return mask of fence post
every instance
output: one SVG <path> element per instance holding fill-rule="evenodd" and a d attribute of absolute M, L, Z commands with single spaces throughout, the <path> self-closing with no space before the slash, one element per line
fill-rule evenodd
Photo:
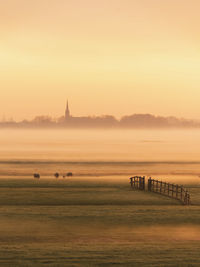
<path fill-rule="evenodd" d="M 131 187 L 133 187 L 133 177 L 131 177 L 130 180 Z"/>
<path fill-rule="evenodd" d="M 187 203 L 189 206 L 190 202 L 190 194 L 188 192 L 188 203 Z"/>
<path fill-rule="evenodd" d="M 145 176 L 143 176 L 143 190 L 145 190 Z"/>
<path fill-rule="evenodd" d="M 181 185 L 181 201 L 183 201 L 183 187 Z"/>
<path fill-rule="evenodd" d="M 152 180 L 150 176 L 148 180 L 148 191 L 151 191 L 152 184 Z"/>
<path fill-rule="evenodd" d="M 176 197 L 178 200 L 178 185 L 176 185 Z"/>
<path fill-rule="evenodd" d="M 190 196 L 188 192 L 188 191 L 185 192 L 184 203 L 185 205 L 189 205 L 190 203 Z"/>
<path fill-rule="evenodd" d="M 185 193 L 184 200 L 184 204 L 187 205 L 187 190 Z"/>

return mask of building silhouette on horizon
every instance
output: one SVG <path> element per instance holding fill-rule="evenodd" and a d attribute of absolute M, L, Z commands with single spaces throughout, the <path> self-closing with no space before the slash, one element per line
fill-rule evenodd
<path fill-rule="evenodd" d="M 67 120 L 72 117 L 70 113 L 68 100 L 67 100 L 65 112 L 65 120 Z"/>
<path fill-rule="evenodd" d="M 60 122 L 67 127 L 82 127 L 80 128 L 89 127 L 111 127 L 114 125 L 116 126 L 118 123 L 116 119 L 112 116 L 108 115 L 100 116 L 72 116 L 70 111 L 68 98 L 67 100 L 64 115 L 61 119 Z"/>
<path fill-rule="evenodd" d="M 177 118 L 172 116 L 169 117 L 157 116 L 150 114 L 137 114 L 127 115 L 118 120 L 114 116 L 110 115 L 94 116 L 73 116 L 70 111 L 68 99 L 67 98 L 65 112 L 61 117 L 57 118 L 53 118 L 49 116 L 37 116 L 32 120 L 27 120 L 25 119 L 19 122 L 17 122 L 12 119 L 6 121 L 5 119 L 0 122 L 0 127 L 11 127 L 15 128 L 19 127 L 28 128 L 58 127 L 75 128 L 143 128 L 141 129 L 148 128 L 200 128 L 200 122 L 198 121 Z"/>

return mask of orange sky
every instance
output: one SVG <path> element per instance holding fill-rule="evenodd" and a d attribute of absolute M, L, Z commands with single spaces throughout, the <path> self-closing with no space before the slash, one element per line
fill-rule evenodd
<path fill-rule="evenodd" d="M 74 115 L 90 115 L 112 114 L 119 117 L 125 114 L 142 113 L 148 113 L 200 119 L 200 21 L 199 16 L 200 0 L 72 0 L 0 0 L 0 116 L 13 117 L 18 120 L 24 118 L 30 118 L 40 114 L 56 116 L 62 115 L 67 97 L 69 98 L 71 110 Z"/>

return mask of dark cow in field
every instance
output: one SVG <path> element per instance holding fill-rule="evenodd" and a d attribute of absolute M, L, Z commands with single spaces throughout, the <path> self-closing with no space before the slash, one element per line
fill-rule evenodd
<path fill-rule="evenodd" d="M 53 175 L 57 178 L 59 177 L 59 173 L 57 172 Z"/>
<path fill-rule="evenodd" d="M 36 173 L 32 176 L 35 176 L 33 177 L 39 179 L 40 178 L 40 174 Z"/>
<path fill-rule="evenodd" d="M 67 175 L 63 175 L 63 178 L 67 177 L 65 176 L 69 177 L 73 176 L 73 173 L 72 172 L 68 172 L 68 173 L 65 174 Z"/>

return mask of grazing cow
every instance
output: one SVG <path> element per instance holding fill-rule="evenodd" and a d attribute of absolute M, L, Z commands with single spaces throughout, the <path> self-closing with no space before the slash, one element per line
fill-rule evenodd
<path fill-rule="evenodd" d="M 59 173 L 56 172 L 54 175 L 57 179 L 59 177 Z"/>
<path fill-rule="evenodd" d="M 36 173 L 34 174 L 34 178 L 40 179 L 38 178 L 40 178 L 40 174 Z"/>
<path fill-rule="evenodd" d="M 73 176 L 72 172 L 69 172 L 65 175 L 67 176 L 70 177 L 68 176 Z"/>

